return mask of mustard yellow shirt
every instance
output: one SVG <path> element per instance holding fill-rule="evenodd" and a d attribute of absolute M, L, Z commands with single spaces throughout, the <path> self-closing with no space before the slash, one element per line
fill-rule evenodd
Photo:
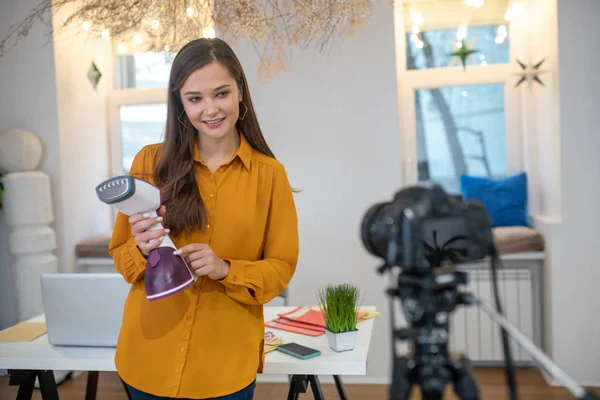
<path fill-rule="evenodd" d="M 262 370 L 264 360 L 263 347 L 264 328 L 263 304 L 278 296 L 287 286 L 295 271 L 299 249 L 298 224 L 292 189 L 283 166 L 277 161 L 254 150 L 241 134 L 240 146 L 231 161 L 212 174 L 202 161 L 197 150 L 195 156 L 196 180 L 207 211 L 208 223 L 205 231 L 189 232 L 171 238 L 177 247 L 192 243 L 208 243 L 217 256 L 231 262 L 229 275 L 220 282 L 201 276 L 190 288 L 169 297 L 153 301 L 147 300 L 143 281 L 146 259 L 137 248 L 127 216 L 118 213 L 109 249 L 117 271 L 132 285 L 126 301 L 115 357 L 117 371 L 125 382 L 140 390 L 161 396 L 193 398 L 211 398 L 233 393 L 249 385 Z M 162 144 L 145 146 L 135 157 L 129 174 L 152 173 L 156 155 Z"/>

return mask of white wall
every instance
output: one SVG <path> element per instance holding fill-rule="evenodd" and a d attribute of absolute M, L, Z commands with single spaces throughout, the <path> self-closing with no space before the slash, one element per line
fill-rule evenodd
<path fill-rule="evenodd" d="M 286 166 L 292 185 L 303 191 L 295 195 L 300 225 L 300 255 L 298 269 L 290 287 L 291 305 L 315 304 L 317 286 L 329 283 L 349 282 L 359 285 L 364 294 L 365 304 L 377 306 L 384 314 L 376 319 L 367 377 L 361 380 L 372 382 L 388 382 L 390 378 L 391 348 L 389 329 L 388 300 L 385 294 L 387 279 L 376 274 L 375 269 L 381 261 L 368 255 L 361 242 L 359 228 L 363 215 L 372 204 L 381 200 L 388 201 L 401 186 L 399 121 L 396 91 L 395 55 L 392 5 L 377 4 L 377 17 L 368 24 L 360 35 L 337 43 L 330 53 L 321 54 L 312 49 L 294 53 L 295 70 L 277 75 L 265 84 L 258 83 L 256 54 L 252 46 L 239 42 L 236 51 L 248 76 L 250 88 L 265 135 L 275 154 Z M 358 381 L 348 376 L 347 381 Z"/>
<path fill-rule="evenodd" d="M 78 241 L 110 229 L 110 209 L 101 205 L 95 196 L 94 186 L 108 176 L 108 145 L 105 95 L 112 81 L 110 47 L 108 42 L 94 42 L 81 35 L 77 36 L 70 32 L 51 38 L 48 43 L 44 35 L 45 27 L 38 22 L 31 30 L 26 39 L 0 59 L 0 92 L 7 94 L 0 99 L 0 132 L 10 128 L 22 128 L 30 130 L 41 138 L 44 149 L 44 156 L 40 169 L 49 174 L 51 181 L 54 221 L 52 225 L 57 235 L 57 251 L 60 272 L 75 271 L 74 247 Z M 14 324 L 16 318 L 9 265 L 11 260 L 7 250 L 8 230 L 2 217 L 0 220 L 0 329 Z M 11 24 L 24 18 L 38 2 L 26 0 L 19 3 L 4 1 L 0 15 L 0 31 L 3 36 Z M 92 87 L 86 75 L 93 59 L 104 74 L 96 92 Z M 54 16 L 55 21 L 60 20 L 64 15 Z"/>
<path fill-rule="evenodd" d="M 536 63 L 545 59 L 541 69 L 548 72 L 539 75 L 546 87 L 533 82 L 521 85 L 519 90 L 522 97 L 523 131 L 528 148 L 526 152 L 528 174 L 531 180 L 530 189 L 535 192 L 530 197 L 536 200 L 533 208 L 535 228 L 542 233 L 546 242 L 546 258 L 543 277 L 544 330 L 542 329 L 544 348 L 548 355 L 553 356 L 553 333 L 560 321 L 553 317 L 553 289 L 555 282 L 553 272 L 557 250 L 560 254 L 560 243 L 556 243 L 557 231 L 560 227 L 561 219 L 561 168 L 559 110 L 559 73 L 557 9 L 557 0 L 531 0 L 525 9 L 527 21 L 524 34 L 527 39 L 521 43 L 520 59 L 525 62 Z"/>
<path fill-rule="evenodd" d="M 595 251 L 600 245 L 599 227 L 600 217 L 599 162 L 600 139 L 597 133 L 600 121 L 598 112 L 600 85 L 596 72 L 600 56 L 592 50 L 600 37 L 596 19 L 600 12 L 600 3 L 596 0 L 530 0 L 530 32 L 528 52 L 534 62 L 547 58 L 543 68 L 550 72 L 539 76 L 547 87 L 534 84 L 521 90 L 530 105 L 528 131 L 537 137 L 540 187 L 541 193 L 541 213 L 536 218 L 536 227 L 545 235 L 547 247 L 544 283 L 545 324 L 544 329 L 545 351 L 579 383 L 600 386 L 600 345 L 595 338 L 600 325 L 596 310 L 600 304 L 597 287 L 600 277 Z"/>
<path fill-rule="evenodd" d="M 553 261 L 552 273 L 553 355 L 555 360 L 578 381 L 588 384 L 600 385 L 600 344 L 596 338 L 600 327 L 598 285 L 600 281 L 600 269 L 598 265 L 598 249 L 600 245 L 600 137 L 599 133 L 600 121 L 599 105 L 600 81 L 598 77 L 599 53 L 595 51 L 600 35 L 597 19 L 600 14 L 600 2 L 596 0 L 558 0 L 558 36 L 560 99 L 560 138 L 562 222 L 556 231 L 557 235 L 553 240 L 555 255 Z"/>
<path fill-rule="evenodd" d="M 108 232 L 111 228 L 110 208 L 100 203 L 95 193 L 95 185 L 108 178 L 108 150 L 106 96 L 112 84 L 112 59 L 109 40 L 96 41 L 88 37 L 77 28 L 63 33 L 54 37 L 56 84 L 60 146 L 60 177 L 62 186 L 61 201 L 58 208 L 59 214 L 63 222 L 63 228 L 60 232 L 60 270 L 64 272 L 72 272 L 76 270 L 75 259 L 75 246 L 78 242 L 96 234 Z M 87 76 L 93 60 L 103 75 L 95 90 Z M 58 15 L 54 14 L 53 23 L 55 27 L 60 26 L 67 13 L 63 12 Z"/>
<path fill-rule="evenodd" d="M 5 54 L 0 60 L 0 133 L 12 128 L 21 128 L 29 130 L 38 135 L 42 141 L 44 154 L 40 169 L 50 176 L 55 222 L 51 225 L 59 234 L 62 226 L 60 220 L 56 220 L 56 212 L 61 188 L 59 179 L 60 171 L 56 91 L 55 84 L 54 55 L 52 43 L 47 44 L 43 25 L 37 24 L 30 30 L 30 35 L 18 46 Z M 16 322 L 16 313 L 12 287 L 12 279 L 9 267 L 11 260 L 8 250 L 8 229 L 3 216 L 0 221 L 0 329 L 8 327 Z M 3 38 L 12 23 L 25 17 L 30 9 L 38 5 L 37 0 L 24 0 L 17 2 L 7 0 L 1 3 L 0 22 L 0 34 Z M 57 234 L 57 243 L 62 244 L 62 238 Z"/>

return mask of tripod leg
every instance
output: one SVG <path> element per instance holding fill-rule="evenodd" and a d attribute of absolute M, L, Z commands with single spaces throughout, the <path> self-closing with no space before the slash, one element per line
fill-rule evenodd
<path fill-rule="evenodd" d="M 404 357 L 398 357 L 394 359 L 393 366 L 393 379 L 390 391 L 390 400 L 408 400 L 411 393 L 414 380 L 413 379 L 413 370 L 408 366 L 409 360 Z"/>
<path fill-rule="evenodd" d="M 454 390 L 459 399 L 464 400 L 479 400 L 480 398 L 479 388 L 472 374 L 472 370 L 470 361 L 466 357 L 462 357 L 454 362 L 455 374 L 453 381 L 454 385 Z"/>

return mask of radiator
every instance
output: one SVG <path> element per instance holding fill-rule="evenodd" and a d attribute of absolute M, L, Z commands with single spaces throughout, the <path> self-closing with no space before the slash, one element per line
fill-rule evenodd
<path fill-rule="evenodd" d="M 505 317 L 537 346 L 541 347 L 542 310 L 541 305 L 541 272 L 544 256 L 534 253 L 527 259 L 508 258 L 503 260 L 503 267 L 497 271 L 499 293 Z M 452 315 L 449 345 L 451 352 L 466 354 L 474 365 L 501 365 L 504 361 L 499 327 L 481 310 L 476 306 L 459 306 Z M 462 289 L 471 293 L 495 308 L 489 262 L 461 266 L 460 269 L 469 272 L 469 283 Z M 532 359 L 511 337 L 512 358 L 516 365 L 532 365 Z"/>

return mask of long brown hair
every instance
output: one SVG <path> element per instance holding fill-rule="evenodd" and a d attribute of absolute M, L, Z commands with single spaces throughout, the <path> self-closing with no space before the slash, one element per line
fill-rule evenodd
<path fill-rule="evenodd" d="M 240 106 L 240 116 L 246 111 L 244 105 L 248 108 L 245 117 L 236 121 L 236 127 L 254 149 L 270 157 L 275 158 L 264 138 L 256 116 L 246 78 L 240 62 L 230 46 L 222 40 L 217 38 L 213 39 L 201 38 L 188 43 L 178 52 L 172 64 L 169 83 L 166 129 L 165 138 L 154 173 L 156 182 L 161 189 L 163 201 L 167 211 L 165 218 L 166 225 L 174 235 L 204 227 L 206 220 L 205 208 L 194 176 L 194 154 L 198 133 L 184 114 L 181 118 L 185 125 L 178 120 L 184 109 L 179 90 L 192 72 L 216 61 L 225 67 L 236 82 L 244 104 Z"/>

